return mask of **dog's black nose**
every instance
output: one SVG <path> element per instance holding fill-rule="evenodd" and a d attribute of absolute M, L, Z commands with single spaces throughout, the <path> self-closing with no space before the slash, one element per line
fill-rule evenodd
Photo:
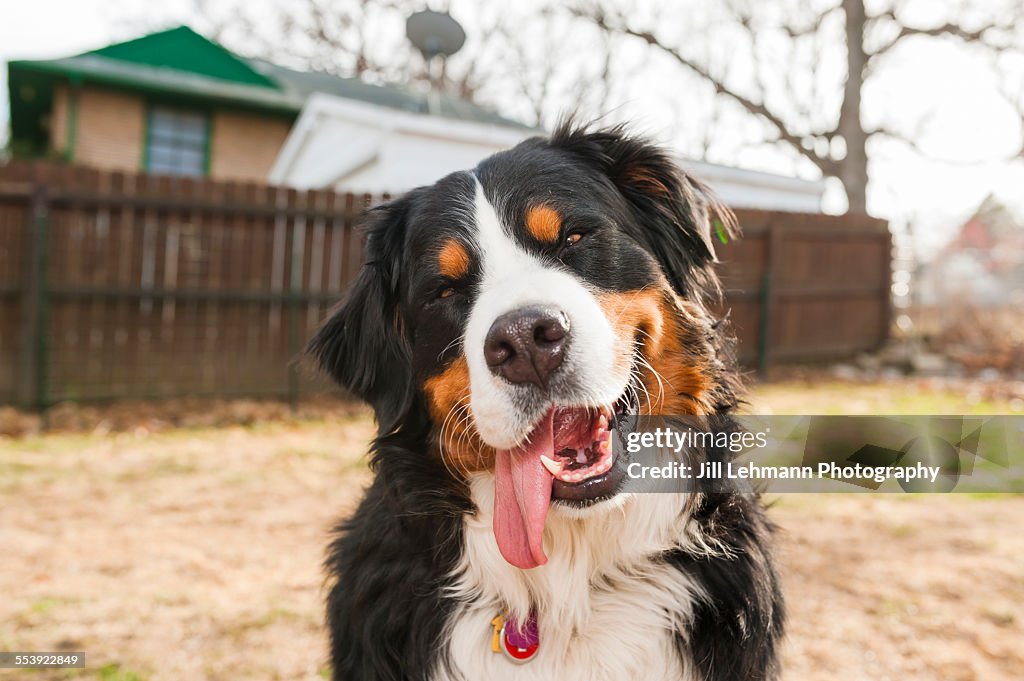
<path fill-rule="evenodd" d="M 528 307 L 515 310 L 500 316 L 492 325 L 485 339 L 484 348 L 485 359 L 491 371 L 513 383 L 531 383 L 546 388 L 549 377 L 562 364 L 569 336 L 569 322 L 565 314 L 556 309 L 537 307 Z"/>

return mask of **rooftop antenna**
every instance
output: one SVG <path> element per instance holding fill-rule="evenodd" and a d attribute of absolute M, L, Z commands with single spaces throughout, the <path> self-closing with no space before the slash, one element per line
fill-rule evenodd
<path fill-rule="evenodd" d="M 437 113 L 439 109 L 439 96 L 440 84 L 445 76 L 447 58 L 459 51 L 465 43 L 466 33 L 460 24 L 446 12 L 439 12 L 428 9 L 413 13 L 406 21 L 406 36 L 421 53 L 426 63 L 430 86 L 427 99 L 428 112 Z M 434 61 L 440 61 L 440 72 L 435 76 Z"/>

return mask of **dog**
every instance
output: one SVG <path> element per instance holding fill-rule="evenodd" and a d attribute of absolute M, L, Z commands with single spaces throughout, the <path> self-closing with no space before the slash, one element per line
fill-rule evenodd
<path fill-rule="evenodd" d="M 334 680 L 677 680 L 724 681 L 777 679 L 784 607 L 770 548 L 772 528 L 755 496 L 728 490 L 671 494 L 625 493 L 623 459 L 612 446 L 621 413 L 692 415 L 727 430 L 742 391 L 726 326 L 709 310 L 719 294 L 713 239 L 736 230 L 734 217 L 660 148 L 620 127 L 598 129 L 568 121 L 546 138 L 533 138 L 369 212 L 364 265 L 347 295 L 310 342 L 308 351 L 341 387 L 372 405 L 379 428 L 371 449 L 373 480 L 354 514 L 339 525 L 329 548 L 327 613 Z M 689 452 L 695 458 L 723 461 L 730 453 L 711 449 Z"/>

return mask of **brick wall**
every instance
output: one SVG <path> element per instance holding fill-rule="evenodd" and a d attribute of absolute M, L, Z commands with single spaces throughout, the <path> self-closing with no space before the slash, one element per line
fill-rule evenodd
<path fill-rule="evenodd" d="M 211 179 L 265 182 L 272 166 L 291 128 L 291 122 L 282 119 L 238 112 L 218 111 L 213 115 L 212 128 L 210 170 Z"/>
<path fill-rule="evenodd" d="M 145 132 L 145 102 L 141 96 L 93 87 L 83 87 L 77 93 L 77 119 L 73 155 L 73 162 L 102 169 L 134 171 L 140 168 L 143 151 L 143 140 Z"/>

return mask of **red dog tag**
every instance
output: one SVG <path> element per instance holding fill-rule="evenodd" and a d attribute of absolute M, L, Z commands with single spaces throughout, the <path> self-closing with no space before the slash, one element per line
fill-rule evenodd
<path fill-rule="evenodd" d="M 505 620 L 501 628 L 499 639 L 501 649 L 509 659 L 517 663 L 524 663 L 534 658 L 539 650 L 539 635 L 535 615 L 532 614 L 522 627 L 517 626 L 514 620 L 509 619 Z"/>

